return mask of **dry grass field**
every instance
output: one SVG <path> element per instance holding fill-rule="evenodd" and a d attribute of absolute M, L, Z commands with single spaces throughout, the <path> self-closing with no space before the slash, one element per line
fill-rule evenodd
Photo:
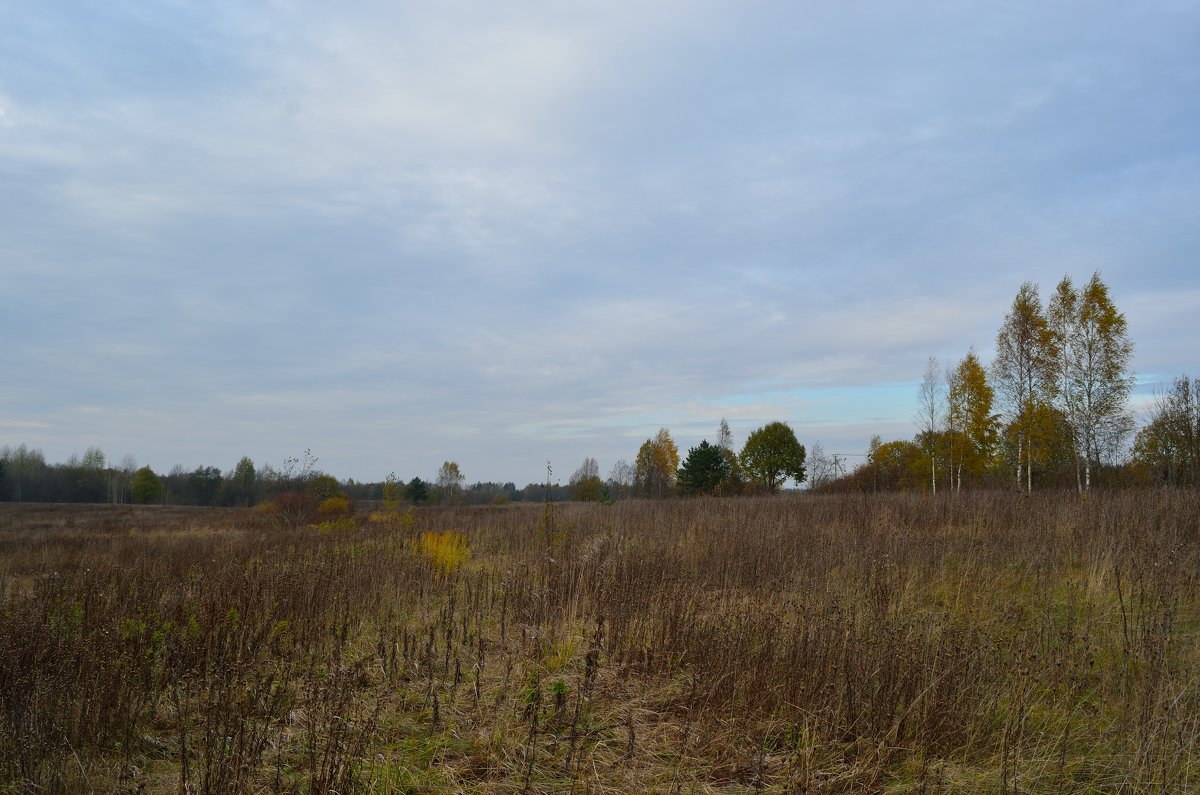
<path fill-rule="evenodd" d="M 1093 496 L 972 494 L 954 498 L 903 496 L 804 497 L 425 509 L 326 529 L 279 530 L 246 510 L 0 504 L 0 792 L 287 792 L 721 792 L 1200 792 L 1200 495 L 1128 492 Z"/>

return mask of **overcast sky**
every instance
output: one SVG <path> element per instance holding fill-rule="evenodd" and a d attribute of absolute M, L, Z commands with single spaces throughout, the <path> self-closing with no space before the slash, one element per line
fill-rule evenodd
<path fill-rule="evenodd" d="M 1065 273 L 1081 283 L 1098 269 L 1129 322 L 1141 396 L 1182 371 L 1200 375 L 1200 3 L 1190 0 L 1131 2 L 673 2 L 68 2 L 7 0 L 0 16 L 0 444 L 38 446 L 52 462 L 93 446 L 155 467 L 276 463 L 309 447 L 322 468 L 345 479 L 432 478 L 443 459 L 457 460 L 467 480 L 540 481 L 549 459 L 562 483 L 587 455 L 606 473 L 664 425 L 685 453 L 728 418 L 739 446 L 752 429 L 777 418 L 832 452 L 863 453 L 869 437 L 911 438 L 918 382 L 930 353 L 951 364 L 973 347 L 989 362 L 997 328 L 1023 280 L 1038 282 L 1045 298 Z"/>

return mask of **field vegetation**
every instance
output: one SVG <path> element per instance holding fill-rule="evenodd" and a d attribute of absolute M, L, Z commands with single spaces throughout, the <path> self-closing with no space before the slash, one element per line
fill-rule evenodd
<path fill-rule="evenodd" d="M 1200 790 L 1199 494 L 1133 491 L 1092 494 L 833 495 L 429 508 L 343 512 L 317 526 L 288 527 L 245 509 L 0 504 L 0 788 L 10 792 L 986 792 L 1179 792 Z"/>

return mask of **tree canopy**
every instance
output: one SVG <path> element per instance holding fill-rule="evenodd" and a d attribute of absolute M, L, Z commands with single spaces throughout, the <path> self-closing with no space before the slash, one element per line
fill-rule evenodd
<path fill-rule="evenodd" d="M 634 494 L 646 497 L 663 497 L 669 495 L 674 486 L 679 463 L 678 450 L 667 428 L 661 428 L 653 439 L 647 439 L 640 448 L 634 466 Z"/>
<path fill-rule="evenodd" d="M 678 473 L 678 486 L 684 495 L 716 494 L 723 481 L 730 475 L 730 467 L 721 447 L 711 445 L 705 439 L 696 447 L 691 448 Z"/>
<path fill-rule="evenodd" d="M 441 466 L 438 471 L 435 485 L 438 499 L 444 502 L 454 503 L 459 499 L 465 479 L 456 461 L 445 461 Z"/>
<path fill-rule="evenodd" d="M 1050 403 L 1056 392 L 1054 338 L 1040 301 L 1037 285 L 1025 281 L 1021 286 L 996 337 L 996 355 L 992 365 L 992 375 L 1004 400 L 1016 444 L 1014 454 L 1016 483 L 1021 486 L 1023 474 L 1025 490 L 1032 490 L 1033 453 L 1031 437 L 1037 417 L 1037 405 Z"/>
<path fill-rule="evenodd" d="M 595 458 L 586 457 L 580 466 L 571 477 L 569 484 L 572 499 L 579 501 L 598 501 L 605 498 L 605 485 L 599 474 L 599 468 Z"/>
<path fill-rule="evenodd" d="M 1186 375 L 1176 378 L 1170 390 L 1157 394 L 1149 422 L 1137 434 L 1133 449 L 1135 461 L 1149 482 L 1158 482 L 1173 486 L 1200 486 L 1200 378 L 1193 379 Z"/>
<path fill-rule="evenodd" d="M 138 470 L 134 476 L 132 486 L 132 494 L 134 502 L 140 504 L 151 504 L 159 501 L 162 493 L 162 482 L 158 475 L 149 467 L 145 466 Z"/>
<path fill-rule="evenodd" d="M 797 439 L 793 431 L 787 423 L 776 421 L 763 426 L 751 433 L 742 449 L 739 459 L 744 473 L 751 482 L 774 492 L 790 477 L 798 484 L 805 480 L 805 448 Z"/>
<path fill-rule="evenodd" d="M 426 503 L 429 498 L 429 492 L 428 485 L 418 477 L 414 477 L 406 486 L 407 497 L 416 505 L 420 505 Z"/>

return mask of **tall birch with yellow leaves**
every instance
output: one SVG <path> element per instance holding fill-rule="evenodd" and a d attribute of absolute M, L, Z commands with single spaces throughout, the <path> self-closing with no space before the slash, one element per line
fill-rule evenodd
<path fill-rule="evenodd" d="M 1134 346 L 1129 339 L 1126 318 L 1116 308 L 1097 271 L 1082 289 L 1076 292 L 1066 276 L 1060 283 L 1050 304 L 1049 315 L 1059 403 L 1070 424 L 1077 463 L 1077 488 L 1082 493 L 1089 491 L 1093 472 L 1105 455 L 1118 449 L 1133 428 L 1127 405 L 1135 379 L 1128 369 Z"/>
<path fill-rule="evenodd" d="M 1017 439 L 1015 475 L 1018 488 L 1022 487 L 1022 476 L 1025 490 L 1031 492 L 1033 457 L 1032 434 L 1038 403 L 1051 403 L 1056 392 L 1053 339 L 1046 317 L 1043 312 L 1037 286 L 1031 282 L 1025 282 L 1021 286 L 997 335 L 995 359 L 992 364 L 992 375 Z"/>

